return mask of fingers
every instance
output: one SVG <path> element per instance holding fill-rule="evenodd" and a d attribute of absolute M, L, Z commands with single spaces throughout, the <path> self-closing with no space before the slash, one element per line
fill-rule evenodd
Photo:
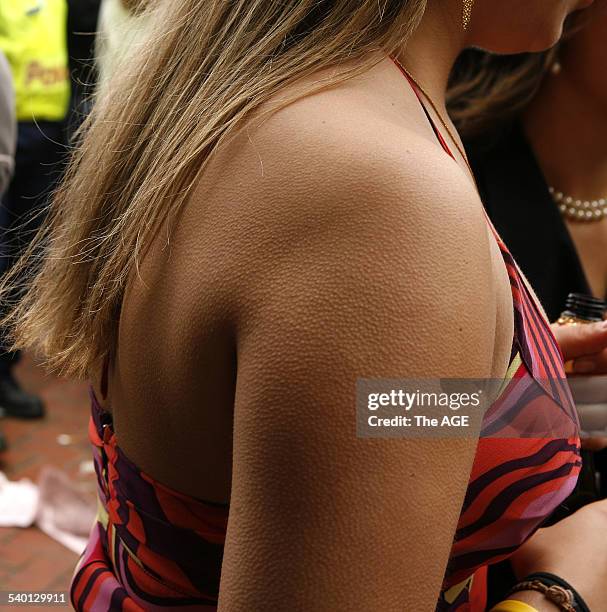
<path fill-rule="evenodd" d="M 597 323 L 578 325 L 552 325 L 552 329 L 563 353 L 566 362 L 579 357 L 598 354 L 607 348 L 607 321 L 597 322 Z"/>
<path fill-rule="evenodd" d="M 588 354 L 573 360 L 568 371 L 569 372 L 577 374 L 607 374 L 607 349 L 595 354 Z"/>

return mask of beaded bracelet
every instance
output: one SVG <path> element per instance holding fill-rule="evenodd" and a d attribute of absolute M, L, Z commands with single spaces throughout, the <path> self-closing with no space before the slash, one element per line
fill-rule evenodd
<path fill-rule="evenodd" d="M 509 594 L 526 590 L 532 590 L 542 593 L 546 598 L 557 606 L 564 612 L 590 612 L 588 607 L 583 599 L 575 589 L 563 579 L 556 575 L 545 572 L 538 572 L 528 575 L 524 580 L 513 587 Z"/>
<path fill-rule="evenodd" d="M 563 612 L 576 612 L 574 605 L 574 597 L 571 591 L 564 588 L 558 585 L 553 585 L 549 586 L 540 580 L 537 579 L 533 580 L 526 580 L 519 583 L 508 593 L 511 594 L 521 591 L 536 591 L 542 593 L 546 599 L 558 606 Z"/>

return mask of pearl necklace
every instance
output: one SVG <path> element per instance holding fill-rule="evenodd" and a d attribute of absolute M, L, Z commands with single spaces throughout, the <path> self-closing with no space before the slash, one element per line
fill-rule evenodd
<path fill-rule="evenodd" d="M 563 217 L 576 221 L 600 221 L 607 216 L 607 200 L 603 198 L 592 200 L 582 200 L 574 198 L 554 189 L 553 187 L 549 187 L 549 191 L 552 198 L 557 205 Z"/>

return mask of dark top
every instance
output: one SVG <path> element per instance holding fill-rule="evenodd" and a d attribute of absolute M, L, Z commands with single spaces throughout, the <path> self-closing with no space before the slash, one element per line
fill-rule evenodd
<path fill-rule="evenodd" d="M 484 205 L 496 229 L 535 291 L 547 314 L 550 321 L 555 321 L 564 309 L 569 292 L 592 294 L 571 236 L 558 208 L 552 198 L 537 159 L 525 135 L 521 123 L 517 121 L 505 126 L 490 136 L 485 134 L 479 139 L 465 143 L 466 147 Z M 489 594 L 488 605 L 493 605 L 505 598 L 516 579 L 507 561 L 490 567 L 488 575 Z M 585 468 L 593 482 L 595 469 L 602 474 L 601 496 L 607 495 L 607 450 L 594 454 L 586 452 L 583 459 Z M 589 498 L 580 487 L 587 476 L 582 476 L 575 493 L 552 516 L 546 524 L 552 524 L 595 498 Z"/>
<path fill-rule="evenodd" d="M 526 138 L 520 121 L 504 127 L 490 138 L 465 143 L 484 205 L 494 225 L 535 291 L 547 314 L 550 321 L 555 321 L 563 310 L 567 296 L 571 292 L 592 294 L 570 234 L 558 208 L 552 199 L 538 162 Z"/>
<path fill-rule="evenodd" d="M 73 134 L 90 110 L 90 99 L 93 93 L 97 79 L 97 73 L 94 59 L 95 55 L 94 48 L 100 4 L 100 0 L 68 0 L 68 13 L 67 36 L 72 92 L 69 117 L 67 124 L 68 137 L 72 138 Z"/>
<path fill-rule="evenodd" d="M 70 70 L 74 79 L 80 82 L 87 83 L 91 76 L 91 70 L 94 59 L 94 44 L 100 5 L 100 0 L 68 0 L 68 43 Z"/>

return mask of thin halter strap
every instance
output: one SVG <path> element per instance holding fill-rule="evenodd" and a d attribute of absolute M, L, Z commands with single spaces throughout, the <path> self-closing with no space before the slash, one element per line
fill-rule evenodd
<path fill-rule="evenodd" d="M 428 111 L 424 103 L 422 95 L 418 88 L 409 76 L 393 58 L 390 58 L 409 83 L 417 98 L 427 118 L 429 123 L 433 130 L 439 143 L 445 152 L 455 161 L 457 161 L 451 150 L 435 123 Z M 501 249 L 509 252 L 508 250 L 483 206 L 483 213 L 486 220 Z"/>
<path fill-rule="evenodd" d="M 455 157 L 431 116 L 424 103 L 422 95 L 418 88 L 409 76 L 396 61 L 393 60 L 393 62 L 409 83 L 417 98 L 428 120 L 428 121 L 434 132 L 438 141 L 446 153 L 455 160 Z"/>

